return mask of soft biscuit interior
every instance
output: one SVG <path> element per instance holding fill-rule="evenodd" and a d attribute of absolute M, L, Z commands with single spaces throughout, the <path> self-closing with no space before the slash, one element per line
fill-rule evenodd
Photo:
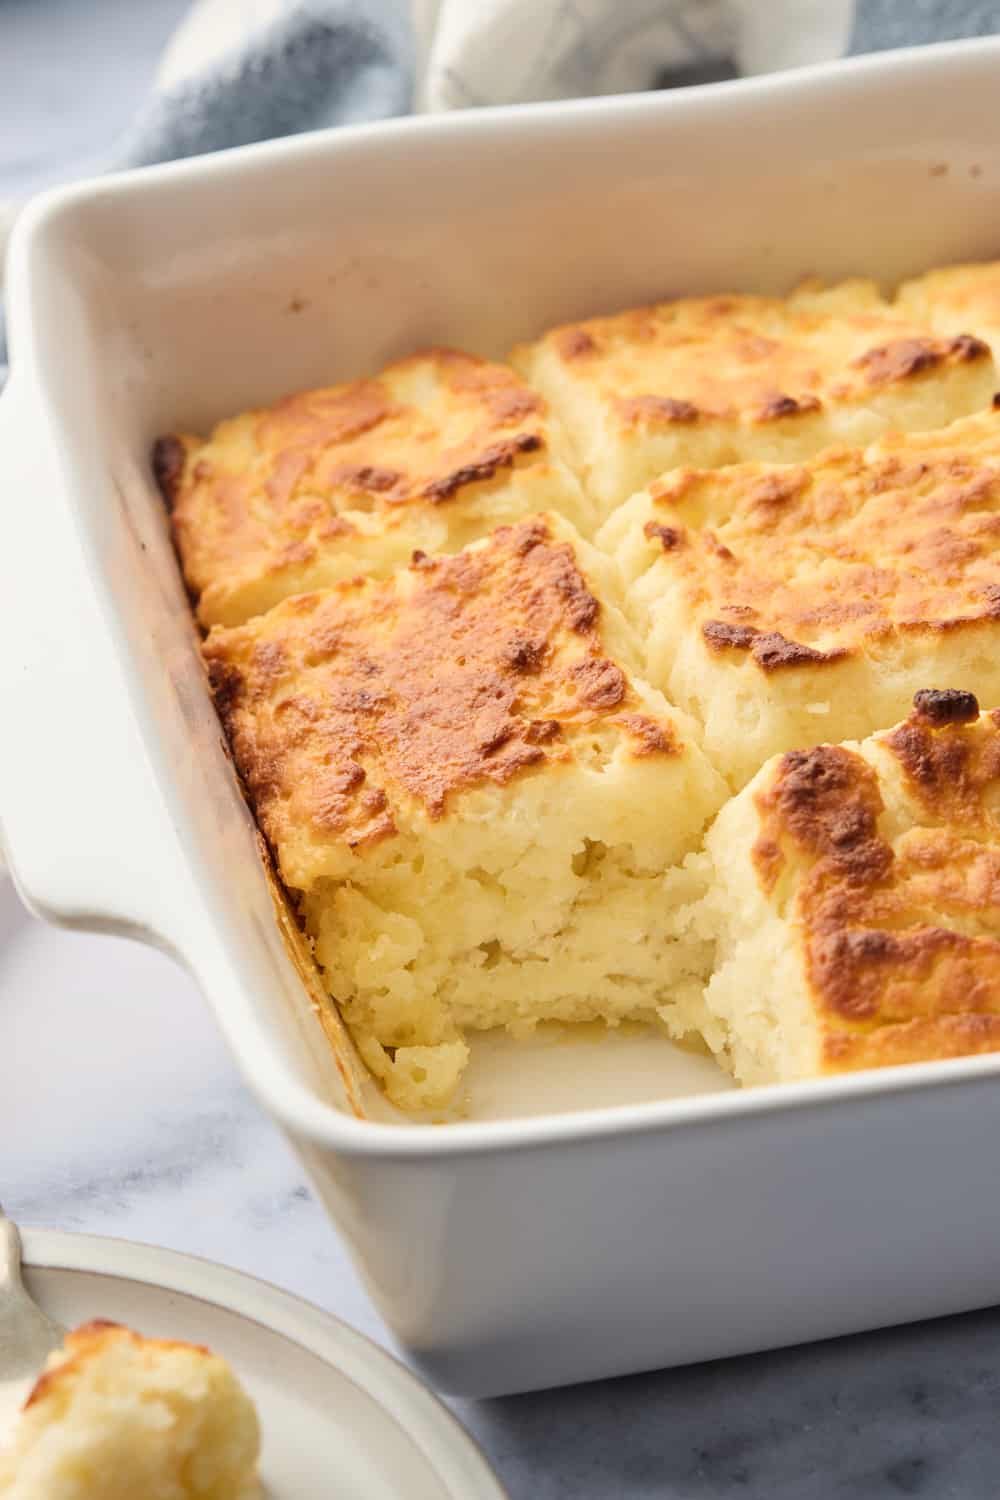
<path fill-rule="evenodd" d="M 865 444 L 889 428 L 920 430 L 936 427 L 986 406 L 998 380 L 988 347 L 967 333 L 933 334 L 926 324 L 884 301 L 871 281 L 850 281 L 827 289 L 810 283 L 785 299 L 729 295 L 667 302 L 557 328 L 511 354 L 515 367 L 547 398 L 568 439 L 570 456 L 602 517 L 664 470 L 680 467 L 715 467 L 746 461 L 801 461 L 833 443 Z"/>
<path fill-rule="evenodd" d="M 600 542 L 615 553 L 623 574 L 630 611 L 646 643 L 648 676 L 703 724 L 707 752 L 737 789 L 768 757 L 784 749 L 866 735 L 905 716 L 915 691 L 927 685 L 972 689 L 987 703 L 1000 703 L 1000 412 L 989 410 L 934 433 L 889 435 L 865 449 L 833 449 L 802 465 L 742 465 L 715 471 L 682 470 L 664 477 L 621 509 L 600 533 Z"/>
<path fill-rule="evenodd" d="M 457 1099 L 471 1031 L 500 1026 L 519 1034 L 546 1020 L 653 1021 L 677 1037 L 698 1036 L 746 1083 L 993 1045 L 985 1000 L 972 1023 L 927 1018 L 915 974 L 938 973 L 927 954 L 864 1015 L 818 985 L 815 953 L 845 943 L 852 983 L 892 969 L 880 902 L 889 890 L 902 926 L 957 932 L 989 861 L 973 859 L 966 832 L 931 837 L 898 750 L 901 734 L 963 764 L 964 746 L 989 741 L 993 721 L 931 723 L 930 701 L 1000 703 L 1000 415 L 991 404 L 1000 381 L 989 344 L 1000 331 L 1000 265 L 945 268 L 906 284 L 889 300 L 869 281 L 803 285 L 786 298 L 723 295 L 664 302 L 549 330 L 499 364 L 447 349 L 412 356 L 365 380 L 299 395 L 219 424 L 209 438 L 167 437 L 153 456 L 186 578 L 208 636 L 204 651 L 240 775 L 316 958 L 363 1057 L 397 1105 L 434 1111 Z M 833 931 L 830 905 L 800 906 L 837 866 L 834 846 L 870 814 L 871 879 L 845 875 L 829 901 L 870 900 L 873 937 Z M 799 847 L 803 808 L 826 787 L 812 830 L 826 852 Z M 783 852 L 767 883 L 765 815 Z M 915 906 L 919 859 L 941 876 L 920 886 L 929 905 Z M 915 695 L 924 707 L 893 738 Z"/>
<path fill-rule="evenodd" d="M 467 1057 L 465 1032 L 478 1027 L 529 1028 L 541 1020 L 661 1020 L 676 1036 L 691 1032 L 710 954 L 688 915 L 701 886 L 688 859 L 726 791 L 704 756 L 693 724 L 641 678 L 639 645 L 607 594 L 611 568 L 559 518 L 545 515 L 504 528 L 453 557 L 419 558 L 388 582 L 357 580 L 325 593 L 300 596 L 240 628 L 213 631 L 204 647 L 234 752 L 286 883 L 294 893 L 331 988 L 365 1059 L 402 1106 L 434 1108 L 451 1096 Z"/>
<path fill-rule="evenodd" d="M 361 574 L 383 577 L 408 563 L 413 550 L 452 552 L 499 525 L 547 507 L 559 510 L 586 532 L 591 528 L 591 509 L 573 475 L 554 453 L 546 402 L 505 367 L 453 350 L 434 350 L 397 362 L 370 379 L 302 393 L 220 423 L 208 439 L 177 435 L 161 439 L 154 450 L 154 468 L 170 508 L 178 552 L 203 625 L 238 624 L 290 596 Z"/>
<path fill-rule="evenodd" d="M 996 1050 L 1000 1038 L 1000 712 L 981 714 L 971 693 L 929 691 L 918 695 L 913 712 L 902 724 L 860 743 L 816 747 L 775 757 L 721 812 L 706 841 L 713 872 L 704 911 L 717 939 L 715 971 L 706 991 L 707 1039 L 743 1084 L 785 1081 L 854 1069 Z"/>
<path fill-rule="evenodd" d="M 254 1406 L 225 1361 L 205 1348 L 182 1342 L 145 1338 L 128 1328 L 97 1320 L 73 1330 L 39 1376 L 16 1423 L 10 1443 L 0 1448 L 0 1494 L 7 1500 L 255 1500 L 261 1493 L 256 1477 L 261 1434 Z"/>

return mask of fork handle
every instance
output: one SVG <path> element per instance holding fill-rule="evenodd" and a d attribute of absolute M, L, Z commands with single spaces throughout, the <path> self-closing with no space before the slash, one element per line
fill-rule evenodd
<path fill-rule="evenodd" d="M 11 1288 L 19 1292 L 23 1290 L 21 1267 L 22 1252 L 20 1235 L 16 1224 L 7 1217 L 0 1204 L 0 1310 Z"/>
<path fill-rule="evenodd" d="M 9 1382 L 37 1375 L 49 1353 L 62 1342 L 64 1331 L 37 1306 L 24 1286 L 22 1275 L 21 1239 L 16 1224 L 0 1209 L 0 1396 Z"/>

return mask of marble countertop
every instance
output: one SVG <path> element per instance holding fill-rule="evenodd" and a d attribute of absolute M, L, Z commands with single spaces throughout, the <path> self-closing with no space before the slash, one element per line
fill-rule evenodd
<path fill-rule="evenodd" d="M 250 1271 L 321 1305 L 381 1343 L 389 1339 L 335 1233 L 311 1196 L 293 1155 L 242 1085 L 192 982 L 164 956 L 124 941 L 55 931 L 29 920 L 0 876 L 0 1198 L 27 1225 L 115 1235 L 191 1252 Z M 754 1357 L 531 1395 L 452 1405 L 486 1449 L 514 1500 L 734 1500 L 813 1500 L 924 1495 L 936 1500 L 994 1500 L 1000 1489 L 1000 1310 Z M 0 201 L 97 160 L 143 94 L 160 47 L 188 0 L 44 0 L 4 0 L 0 7 L 0 55 L 5 63 L 0 112 Z"/>

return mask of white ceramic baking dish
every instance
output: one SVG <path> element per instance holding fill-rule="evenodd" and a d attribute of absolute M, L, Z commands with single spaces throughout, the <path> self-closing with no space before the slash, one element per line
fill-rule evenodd
<path fill-rule="evenodd" d="M 351 1113 L 349 1090 L 278 933 L 250 822 L 224 755 L 147 458 L 151 439 L 310 383 L 353 374 L 429 342 L 456 342 L 490 354 L 551 322 L 674 292 L 784 288 L 803 274 L 869 273 L 890 280 L 943 261 L 1000 255 L 1000 136 L 995 107 L 1000 41 L 958 44 L 670 95 L 479 113 L 320 134 L 88 184 L 42 198 L 21 220 L 11 253 L 8 288 L 15 374 L 0 404 L 0 480 L 3 494 L 0 797 L 8 855 L 24 898 L 48 920 L 133 934 L 168 948 L 197 975 L 249 1084 L 292 1139 L 404 1350 L 437 1385 L 454 1392 L 495 1393 L 746 1351 L 987 1304 L 1000 1297 L 1000 1197 L 995 1190 L 1000 1057 L 943 1063 L 739 1094 L 709 1066 L 650 1040 L 481 1048 L 469 1121 L 435 1128 L 393 1119 L 367 1091 L 367 1120 Z"/>

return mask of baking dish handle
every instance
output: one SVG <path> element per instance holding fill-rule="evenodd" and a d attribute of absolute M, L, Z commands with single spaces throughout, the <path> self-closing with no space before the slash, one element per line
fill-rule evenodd
<path fill-rule="evenodd" d="M 0 494 L 4 508 L 4 537 L 0 552 L 0 679 L 4 698 L 0 735 L 0 826 L 6 858 L 22 898 L 39 915 L 60 924 L 124 933 L 180 948 L 179 909 L 166 898 L 168 880 L 178 892 L 180 850 L 130 708 L 109 628 L 95 594 L 42 413 L 34 409 L 14 374 L 0 398 Z"/>

